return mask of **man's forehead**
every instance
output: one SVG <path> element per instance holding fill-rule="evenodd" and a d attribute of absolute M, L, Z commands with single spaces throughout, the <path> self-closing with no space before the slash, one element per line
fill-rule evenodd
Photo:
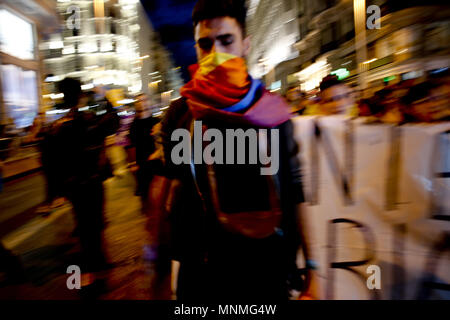
<path fill-rule="evenodd" d="M 335 94 L 344 94 L 349 92 L 349 90 L 347 86 L 343 84 L 337 84 L 339 85 L 335 85 L 323 91 L 324 94 L 334 95 Z"/>
<path fill-rule="evenodd" d="M 229 17 L 216 17 L 218 18 L 209 19 L 200 21 L 195 28 L 195 35 L 196 39 L 207 37 L 215 37 L 226 34 L 239 34 L 240 30 L 239 25 L 235 18 Z"/>

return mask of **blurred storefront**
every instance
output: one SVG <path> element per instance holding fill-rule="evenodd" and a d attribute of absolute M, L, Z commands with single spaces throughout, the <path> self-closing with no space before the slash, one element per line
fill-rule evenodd
<path fill-rule="evenodd" d="M 55 10 L 56 1 L 50 0 L 2 0 L 0 4 L 0 59 L 1 65 L 0 80 L 0 163 L 3 162 L 3 178 L 19 174 L 23 171 L 35 169 L 39 165 L 36 147 L 32 145 L 25 145 L 21 149 L 23 135 L 26 135 L 26 131 L 33 123 L 42 106 L 42 88 L 41 83 L 45 74 L 43 62 L 38 47 L 49 35 L 59 28 L 58 14 Z"/>
<path fill-rule="evenodd" d="M 31 125 L 40 107 L 40 80 L 43 76 L 43 66 L 38 48 L 43 39 L 59 27 L 57 14 L 54 8 L 57 1 L 46 0 L 35 1 L 31 0 L 9 1 L 5 0 L 0 3 L 0 30 L 1 90 L 0 124 L 7 126 L 6 130 L 22 129 Z"/>

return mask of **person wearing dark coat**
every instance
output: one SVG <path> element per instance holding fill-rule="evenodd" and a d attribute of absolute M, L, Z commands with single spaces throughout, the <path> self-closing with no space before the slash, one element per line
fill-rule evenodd
<path fill-rule="evenodd" d="M 99 116 L 95 113 L 87 111 L 79 111 L 85 104 L 86 100 L 81 90 L 80 82 L 76 79 L 66 78 L 60 84 L 61 90 L 64 94 L 64 103 L 70 110 L 68 114 L 55 122 L 51 130 L 59 144 L 58 151 L 58 161 L 62 164 L 63 168 L 59 173 L 64 186 L 64 194 L 72 203 L 77 223 L 77 233 L 80 239 L 82 252 L 81 266 L 82 278 L 82 284 L 91 285 L 93 272 L 101 271 L 109 267 L 103 246 L 104 212 L 104 192 L 103 183 L 110 175 L 110 166 L 105 155 L 104 142 L 106 137 L 115 133 L 119 125 L 119 118 L 111 104 L 105 104 L 106 112 Z"/>
<path fill-rule="evenodd" d="M 159 121 L 156 118 L 152 117 L 149 108 L 149 98 L 144 94 L 142 94 L 137 97 L 137 101 L 135 105 L 136 114 L 130 128 L 130 135 L 129 133 L 130 140 L 136 151 L 136 163 L 138 167 L 136 178 L 137 185 L 136 190 L 136 195 L 141 196 L 144 206 L 148 198 L 149 187 L 153 174 L 152 166 L 148 161 L 149 156 L 155 151 L 155 145 L 153 137 L 151 134 L 153 126 Z"/>

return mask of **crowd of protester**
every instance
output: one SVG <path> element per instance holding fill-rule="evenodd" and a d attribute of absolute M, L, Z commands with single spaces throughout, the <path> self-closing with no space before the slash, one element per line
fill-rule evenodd
<path fill-rule="evenodd" d="M 403 80 L 393 84 L 386 82 L 383 88 L 376 90 L 369 88 L 364 91 L 353 91 L 345 82 L 341 81 L 334 75 L 329 75 L 323 79 L 320 85 L 320 92 L 308 95 L 300 91 L 299 86 L 292 86 L 287 90 L 286 98 L 291 104 L 293 112 L 300 115 L 327 115 L 344 114 L 356 117 L 365 117 L 367 122 L 374 122 L 394 124 L 401 124 L 419 122 L 427 122 L 446 121 L 450 120 L 450 80 L 448 67 L 430 73 L 426 78 L 422 78 Z"/>
<path fill-rule="evenodd" d="M 135 175 L 136 181 L 135 195 L 141 198 L 143 214 L 148 212 L 151 205 L 150 183 L 155 175 L 168 175 L 172 180 L 172 173 L 168 174 L 163 167 L 169 161 L 163 149 L 163 142 L 154 140 L 163 137 L 174 110 L 186 106 L 172 106 L 164 124 L 152 115 L 152 101 L 144 94 L 135 95 L 133 105 L 124 108 L 120 113 L 101 91 L 82 92 L 79 80 L 68 78 L 60 83 L 60 91 L 64 93 L 64 103 L 55 107 L 70 110 L 56 121 L 47 121 L 45 112 L 40 112 L 22 140 L 22 144 L 36 144 L 40 150 L 43 173 L 46 179 L 46 200 L 36 211 L 45 216 L 68 200 L 72 205 L 77 224 L 73 235 L 79 237 L 82 251 L 81 267 L 84 271 L 82 281 L 84 286 L 94 282 L 94 273 L 111 268 L 104 253 L 103 243 L 104 217 L 104 181 L 114 176 L 114 169 L 107 152 L 107 138 L 116 135 L 115 144 L 124 150 L 127 168 Z M 334 75 L 328 75 L 322 80 L 318 91 L 311 93 L 302 92 L 299 86 L 291 86 L 284 97 L 289 102 L 292 115 L 310 116 L 345 115 L 365 118 L 367 123 L 401 124 L 419 122 L 429 123 L 450 120 L 450 81 L 448 68 L 430 74 L 427 78 L 403 80 L 393 84 L 385 83 L 383 88 L 375 90 L 355 91 L 346 83 Z M 194 267 L 191 277 L 182 276 L 181 289 L 192 294 L 204 295 L 204 288 L 189 283 L 198 272 Z M 21 271 L 14 256 L 0 244 L 0 255 L 9 261 L 7 271 L 17 278 Z M 190 190 L 184 196 L 190 198 L 195 196 L 194 188 L 190 185 Z M 176 234 L 175 241 L 186 241 Z M 11 128 L 2 128 L 4 132 L 11 133 Z M 218 267 L 227 261 L 219 259 Z M 165 253 L 161 250 L 155 249 L 160 256 Z M 244 250 L 240 259 L 246 255 L 248 250 Z M 264 87 L 256 81 L 260 89 Z M 284 116 L 289 120 L 289 112 Z M 244 203 L 249 199 L 237 201 Z M 223 287 L 229 288 L 224 282 Z"/>
<path fill-rule="evenodd" d="M 293 115 L 347 115 L 353 117 L 364 117 L 371 123 L 403 124 L 413 122 L 433 122 L 450 120 L 450 82 L 448 69 L 429 74 L 426 79 L 421 78 L 389 83 L 377 90 L 354 91 L 335 75 L 328 75 L 321 81 L 319 90 L 313 93 L 300 92 L 299 86 L 290 87 L 285 96 L 291 107 L 280 97 L 270 94 L 262 82 L 249 76 L 245 59 L 250 49 L 250 40 L 246 32 L 246 11 L 243 1 L 198 0 L 192 14 L 198 64 L 191 66 L 192 78 L 180 91 L 182 98 L 172 102 L 161 122 L 152 116 L 152 103 L 145 94 L 136 95 L 133 106 L 119 113 L 104 90 L 83 92 L 80 81 L 68 77 L 59 83 L 59 91 L 64 94 L 64 103 L 54 107 L 69 111 L 55 121 L 46 121 L 44 112 L 39 114 L 23 140 L 24 144 L 36 143 L 40 148 L 42 168 L 47 184 L 47 198 L 41 209 L 46 216 L 65 199 L 72 204 L 76 225 L 73 235 L 78 237 L 81 249 L 82 287 L 95 284 L 98 273 L 112 268 L 104 249 L 105 209 L 104 182 L 116 175 L 107 151 L 109 137 L 115 136 L 126 157 L 126 166 L 136 177 L 135 195 L 140 197 L 144 214 L 151 205 L 151 182 L 155 175 L 164 176 L 167 193 L 160 192 L 161 211 L 170 216 L 159 239 L 163 239 L 156 250 L 161 265 L 169 269 L 170 260 L 177 260 L 179 268 L 176 293 L 178 299 L 186 301 L 215 301 L 233 298 L 238 300 L 281 301 L 290 298 L 290 290 L 301 291 L 303 299 L 320 299 L 318 267 L 311 245 L 313 232 L 305 213 L 301 162 L 298 158 L 299 147 L 294 134 Z M 230 130 L 264 129 L 280 138 L 279 146 L 268 144 L 271 153 L 277 150 L 279 161 L 277 171 L 269 176 L 261 173 L 266 164 L 254 162 L 233 164 L 215 163 L 193 163 L 193 159 L 186 165 L 173 162 L 170 155 L 178 149 L 172 137 L 177 129 L 194 130 L 198 120 L 203 121 L 200 130 L 208 128 L 220 133 Z M 23 277 L 19 261 L 0 241 L 0 266 L 13 278 Z M 233 147 L 224 151 L 226 159 L 233 158 L 241 150 Z M 8 125 L 0 128 L 0 134 L 13 135 L 14 127 Z M 297 263 L 300 248 L 303 253 L 304 266 L 300 269 Z"/>
<path fill-rule="evenodd" d="M 102 252 L 103 212 L 104 208 L 103 181 L 114 176 L 113 169 L 106 152 L 107 147 L 105 141 L 109 135 L 116 135 L 115 143 L 123 149 L 128 167 L 136 178 L 135 195 L 141 198 L 143 213 L 151 207 L 149 189 L 153 176 L 160 173 L 158 164 L 161 157 L 161 151 L 155 144 L 155 131 L 159 130 L 159 119 L 152 116 L 152 104 L 148 96 L 140 94 L 134 97 L 134 103 L 130 106 L 126 106 L 121 117 L 106 96 L 95 91 L 83 92 L 79 82 L 73 79 L 66 79 L 60 83 L 60 89 L 64 94 L 64 103 L 55 107 L 65 109 L 70 108 L 69 112 L 56 121 L 49 121 L 45 112 L 40 112 L 21 140 L 22 145 L 34 144 L 39 147 L 43 172 L 46 179 L 46 201 L 35 211 L 45 217 L 68 200 L 73 205 L 77 224 L 74 235 L 80 237 L 83 253 L 84 270 L 97 271 L 109 267 Z M 387 83 L 379 90 L 353 91 L 350 86 L 333 75 L 326 76 L 320 84 L 319 90 L 308 94 L 301 91 L 299 86 L 292 86 L 287 90 L 285 98 L 290 104 L 293 115 L 348 115 L 352 117 L 364 117 L 368 123 L 406 124 L 404 123 L 446 121 L 450 120 L 450 81 L 448 68 L 431 74 L 425 79 L 413 79 L 401 81 L 394 84 Z M 12 128 L 2 127 L 3 136 L 11 136 Z M 93 110 L 85 107 L 93 105 L 97 106 Z"/>

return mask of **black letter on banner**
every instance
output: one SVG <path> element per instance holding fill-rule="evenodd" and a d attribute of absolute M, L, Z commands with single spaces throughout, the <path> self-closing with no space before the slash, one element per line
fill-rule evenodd
<path fill-rule="evenodd" d="M 341 190 L 344 202 L 344 205 L 353 205 L 352 193 L 354 164 L 353 160 L 354 158 L 354 128 L 351 120 L 347 120 L 345 123 L 345 152 L 345 165 L 343 171 L 339 164 L 338 159 L 327 134 L 320 128 L 318 121 L 314 121 L 314 136 L 311 145 L 311 196 L 310 205 L 317 205 L 318 203 L 319 183 L 319 170 L 320 166 L 318 152 L 318 143 L 321 141 L 325 151 L 325 155 L 333 176 L 337 185 Z"/>
<path fill-rule="evenodd" d="M 450 178 L 450 130 L 437 135 L 432 155 L 431 168 L 431 191 L 430 210 L 432 219 L 441 220 L 446 222 L 450 221 L 450 214 L 444 202 L 449 200 L 448 190 L 443 184 L 436 183 L 437 178 L 441 180 Z M 435 244 L 428 257 L 426 264 L 424 276 L 417 298 L 422 300 L 427 299 L 431 296 L 433 290 L 443 290 L 450 291 L 450 284 L 437 282 L 435 274 L 439 260 L 445 251 L 450 251 L 450 233 L 444 232 L 440 240 Z"/>
<path fill-rule="evenodd" d="M 366 285 L 368 276 L 359 272 L 351 267 L 361 266 L 367 264 L 374 259 L 375 254 L 374 250 L 375 244 L 375 240 L 373 235 L 369 228 L 360 223 L 353 220 L 346 219 L 340 218 L 342 219 L 335 219 L 330 221 L 328 233 L 328 259 L 329 265 L 327 278 L 328 284 L 326 294 L 326 299 L 331 301 L 334 297 L 334 274 L 336 272 L 332 269 L 343 269 L 351 272 L 361 278 L 365 287 Z M 364 237 L 366 244 L 366 256 L 364 259 L 357 261 L 334 262 L 336 255 L 335 253 L 336 249 L 336 229 L 335 225 L 339 223 L 346 223 L 354 225 L 357 228 L 359 228 Z M 379 294 L 376 290 L 370 290 L 372 294 L 372 299 L 376 300 L 380 299 Z"/>
<path fill-rule="evenodd" d="M 433 219 L 448 221 L 450 221 L 450 214 L 447 202 L 447 206 L 445 205 L 446 201 L 449 201 L 450 197 L 449 189 L 444 186 L 443 180 L 450 178 L 450 130 L 437 134 L 432 155 L 431 168 L 431 186 L 430 209 Z"/>
<path fill-rule="evenodd" d="M 400 300 L 404 299 L 405 295 L 405 290 L 406 282 L 404 264 L 405 239 L 407 231 L 405 224 L 399 224 L 393 226 L 393 256 L 394 262 L 392 265 L 392 272 L 393 284 L 391 288 L 391 300 Z"/>
<path fill-rule="evenodd" d="M 445 251 L 450 251 L 450 233 L 444 232 L 441 238 L 435 245 L 429 254 L 426 264 L 423 281 L 417 296 L 417 300 L 424 300 L 430 298 L 431 294 L 433 290 L 441 290 L 450 291 L 450 284 L 439 282 L 435 280 L 437 280 L 435 274 L 439 260 Z"/>
<path fill-rule="evenodd" d="M 311 186 L 310 201 L 310 205 L 318 205 L 319 183 L 319 169 L 320 167 L 319 162 L 318 149 L 317 144 L 319 143 L 320 135 L 320 130 L 315 120 L 314 123 L 314 135 L 312 136 L 312 140 L 310 144 L 311 148 Z"/>
<path fill-rule="evenodd" d="M 401 148 L 401 135 L 402 131 L 401 127 L 395 126 L 390 127 L 390 153 L 388 163 L 388 176 L 386 180 L 385 207 L 387 211 L 395 210 L 397 208 L 398 200 L 398 188 L 400 169 L 400 160 L 401 156 L 400 152 Z"/>

